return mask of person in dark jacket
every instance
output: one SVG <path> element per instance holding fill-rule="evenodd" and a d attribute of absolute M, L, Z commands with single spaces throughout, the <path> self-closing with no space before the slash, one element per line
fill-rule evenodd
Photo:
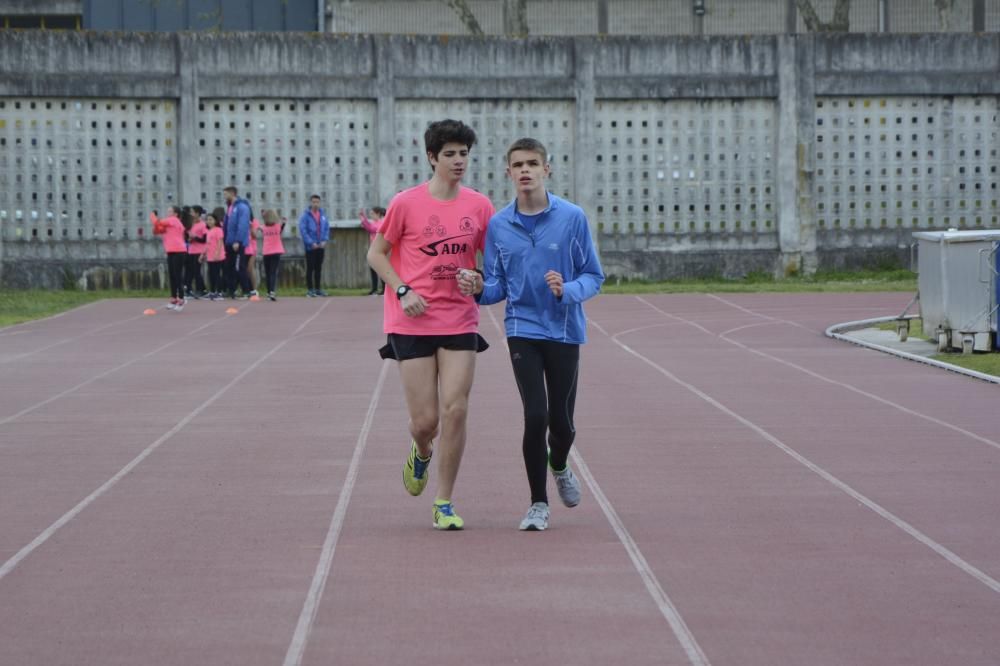
<path fill-rule="evenodd" d="M 321 206 L 321 198 L 315 194 L 310 197 L 310 205 L 302 214 L 299 219 L 299 232 L 304 245 L 306 265 L 307 297 L 328 296 L 322 288 L 322 270 L 325 254 L 325 248 L 329 239 L 330 227 L 325 211 Z"/>

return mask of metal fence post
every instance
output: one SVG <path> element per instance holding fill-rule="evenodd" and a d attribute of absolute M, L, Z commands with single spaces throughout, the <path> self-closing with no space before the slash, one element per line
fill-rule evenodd
<path fill-rule="evenodd" d="M 972 31 L 978 33 L 985 32 L 986 28 L 986 0 L 973 0 L 972 9 Z"/>
<path fill-rule="evenodd" d="M 598 34 L 605 35 L 609 33 L 609 25 L 608 0 L 596 0 L 597 4 L 598 30 Z"/>

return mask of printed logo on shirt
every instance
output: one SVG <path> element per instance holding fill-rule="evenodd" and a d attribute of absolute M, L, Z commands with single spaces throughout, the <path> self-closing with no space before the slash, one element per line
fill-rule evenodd
<path fill-rule="evenodd" d="M 460 219 L 459 228 L 460 230 L 467 233 L 471 233 L 473 229 L 473 222 L 472 218 L 468 217 L 464 217 Z"/>
<path fill-rule="evenodd" d="M 459 269 L 457 265 L 453 263 L 443 265 L 439 264 L 434 267 L 431 272 L 431 278 L 434 280 L 444 280 L 455 279 L 456 276 Z"/>
<path fill-rule="evenodd" d="M 439 217 L 435 215 L 431 215 L 428 219 L 428 223 L 423 230 L 423 235 L 428 238 L 429 238 L 436 234 L 437 236 L 442 237 L 447 233 L 445 227 L 441 223 Z"/>
<path fill-rule="evenodd" d="M 558 251 L 560 246 L 556 243 L 551 243 L 548 245 L 548 249 L 554 251 Z"/>
<path fill-rule="evenodd" d="M 453 255 L 469 252 L 469 247 L 468 243 L 457 240 L 469 237 L 472 234 L 464 234 L 462 235 L 449 237 L 438 240 L 419 248 L 421 252 L 428 256 L 435 257 L 441 255 Z"/>

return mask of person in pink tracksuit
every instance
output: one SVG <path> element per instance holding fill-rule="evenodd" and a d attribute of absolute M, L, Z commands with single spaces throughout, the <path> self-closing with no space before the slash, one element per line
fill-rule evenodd
<path fill-rule="evenodd" d="M 247 273 L 251 290 L 248 295 L 251 297 L 258 296 L 257 285 L 258 287 L 258 279 L 256 271 L 256 258 L 258 247 L 257 242 L 261 235 L 262 223 L 255 218 L 251 221 L 249 237 L 249 242 L 244 251 L 245 259 L 247 263 Z"/>
<path fill-rule="evenodd" d="M 276 293 L 280 260 L 284 252 L 282 233 L 285 227 L 285 221 L 280 219 L 276 211 L 270 209 L 263 211 L 264 224 L 261 230 L 263 238 L 263 247 L 262 251 L 268 292 L 268 298 L 272 301 L 276 301 Z"/>
<path fill-rule="evenodd" d="M 185 233 L 185 228 L 179 217 L 180 211 L 176 206 L 169 206 L 167 212 L 167 218 L 158 218 L 156 210 L 152 212 L 150 216 L 154 234 L 161 236 L 164 250 L 167 256 L 167 262 L 171 299 L 166 308 L 175 311 L 181 311 L 185 304 L 183 280 L 183 274 L 187 248 L 184 237 Z"/>
<path fill-rule="evenodd" d="M 208 267 L 209 298 L 214 301 L 224 300 L 223 292 L 224 286 L 224 270 L 226 258 L 223 229 L 220 225 L 225 210 L 218 208 L 206 215 L 206 224 L 207 228 L 205 250 L 200 259 L 201 263 L 207 263 Z"/>
<path fill-rule="evenodd" d="M 359 216 L 362 227 L 369 233 L 369 246 L 374 241 L 386 212 L 385 208 L 379 207 L 374 207 L 371 209 L 372 219 L 368 218 L 364 209 L 359 211 Z M 371 280 L 371 288 L 368 295 L 375 295 L 383 293 L 384 289 L 384 284 L 380 279 L 377 273 L 373 268 L 369 267 Z"/>

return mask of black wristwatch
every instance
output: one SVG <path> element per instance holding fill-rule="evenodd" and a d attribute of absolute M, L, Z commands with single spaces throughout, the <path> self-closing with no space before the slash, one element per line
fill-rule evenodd
<path fill-rule="evenodd" d="M 396 293 L 397 297 L 401 299 L 404 296 L 411 291 L 411 287 L 409 285 L 403 284 L 396 289 Z"/>

